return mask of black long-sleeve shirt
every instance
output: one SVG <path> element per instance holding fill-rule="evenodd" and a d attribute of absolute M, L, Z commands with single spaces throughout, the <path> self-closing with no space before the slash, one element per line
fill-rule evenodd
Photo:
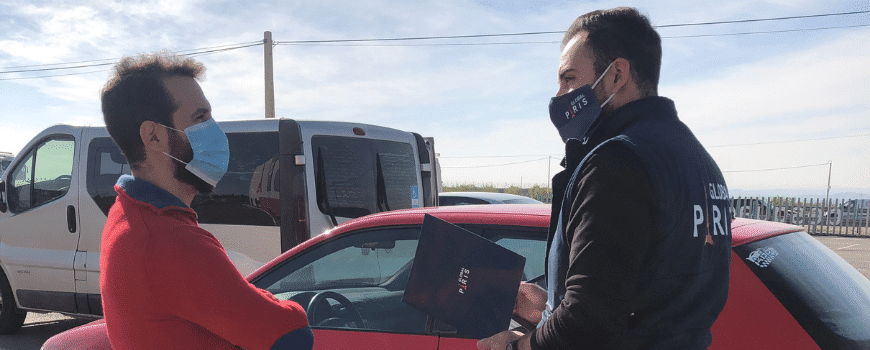
<path fill-rule="evenodd" d="M 567 269 L 566 292 L 560 307 L 556 308 L 549 322 L 535 332 L 532 342 L 532 349 L 572 348 L 576 345 L 592 348 L 604 348 L 609 344 L 617 344 L 625 335 L 628 319 L 628 307 L 637 284 L 640 266 L 651 241 L 659 238 L 660 233 L 653 232 L 655 203 L 649 178 L 638 157 L 627 150 L 614 146 L 600 149 L 588 159 L 588 165 L 579 176 L 564 239 L 570 247 L 570 259 Z"/>

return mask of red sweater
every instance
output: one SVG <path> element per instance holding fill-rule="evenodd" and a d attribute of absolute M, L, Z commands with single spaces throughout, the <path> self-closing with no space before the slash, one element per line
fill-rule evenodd
<path fill-rule="evenodd" d="M 313 342 L 304 309 L 293 301 L 279 301 L 269 293 L 250 284 L 237 270 L 216 238 L 198 226 L 196 213 L 171 194 L 148 182 L 124 175 L 115 187 L 119 195 L 109 213 L 102 237 L 100 265 L 101 273 L 100 281 L 103 309 L 110 341 L 114 349 L 235 349 L 242 347 L 249 350 L 270 349 L 279 338 L 297 340 L 291 348 L 310 349 Z"/>

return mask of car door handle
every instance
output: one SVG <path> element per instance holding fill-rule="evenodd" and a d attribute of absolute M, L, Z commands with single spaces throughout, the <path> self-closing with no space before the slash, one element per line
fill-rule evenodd
<path fill-rule="evenodd" d="M 68 229 L 70 233 L 74 233 L 77 231 L 76 220 L 76 216 L 75 207 L 72 205 L 68 205 L 67 209 L 67 213 Z"/>

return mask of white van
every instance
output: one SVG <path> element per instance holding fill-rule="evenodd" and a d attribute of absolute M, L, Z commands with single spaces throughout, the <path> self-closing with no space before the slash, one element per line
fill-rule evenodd
<path fill-rule="evenodd" d="M 242 274 L 246 274 L 299 243 L 347 220 L 381 211 L 435 205 L 437 201 L 437 175 L 431 172 L 430 159 L 431 149 L 420 135 L 384 127 L 352 123 L 279 119 L 218 122 L 229 138 L 230 154 L 229 170 L 210 194 L 197 196 L 192 204 L 201 225 L 219 239 Z M 0 180 L 0 334 L 13 332 L 19 328 L 27 310 L 58 312 L 82 315 L 101 315 L 99 268 L 101 233 L 116 195 L 113 186 L 120 175 L 130 173 L 125 158 L 110 138 L 105 128 L 56 125 L 42 132 L 26 145 Z"/>

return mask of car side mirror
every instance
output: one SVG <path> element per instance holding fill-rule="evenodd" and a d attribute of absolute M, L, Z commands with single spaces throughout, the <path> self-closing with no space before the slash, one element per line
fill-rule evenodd
<path fill-rule="evenodd" d="M 0 212 L 5 213 L 7 210 L 7 204 L 6 197 L 7 199 L 6 190 L 6 185 L 5 181 L 0 181 Z"/>

